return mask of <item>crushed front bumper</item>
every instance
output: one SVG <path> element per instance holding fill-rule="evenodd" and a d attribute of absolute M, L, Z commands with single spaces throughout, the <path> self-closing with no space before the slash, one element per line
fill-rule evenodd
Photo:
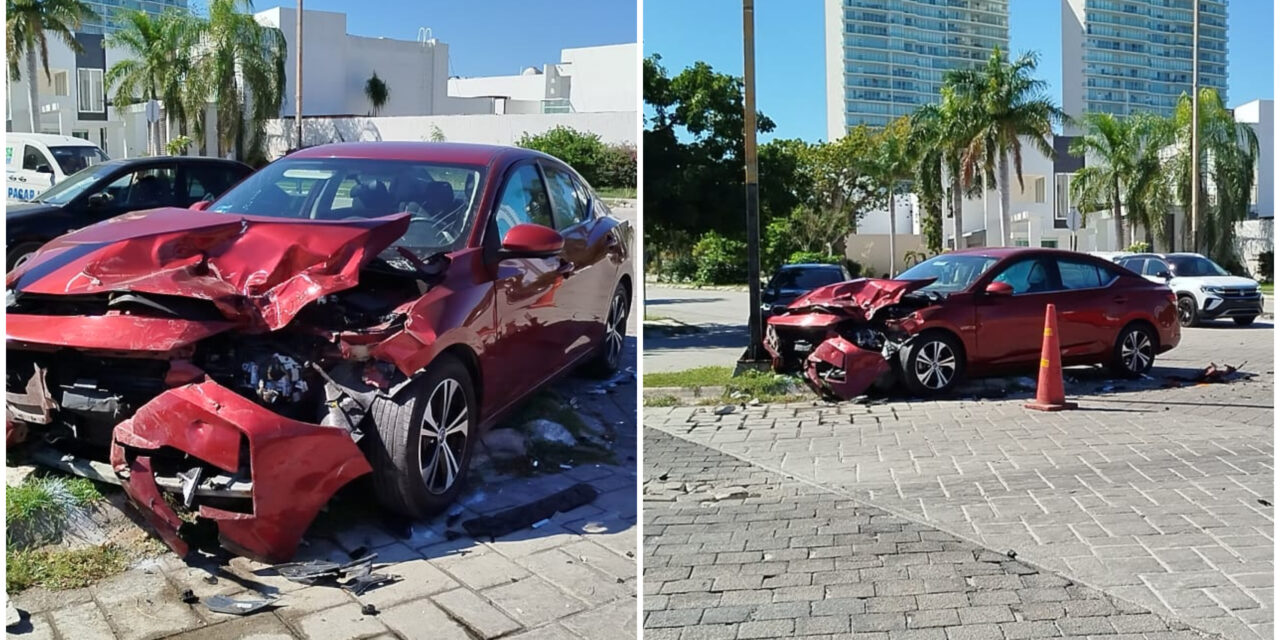
<path fill-rule="evenodd" d="M 267 562 L 288 561 L 294 554 L 303 534 L 331 496 L 350 481 L 372 470 L 347 430 L 286 419 L 210 380 L 167 390 L 143 406 L 114 429 L 110 461 L 132 503 L 140 509 L 165 542 L 182 556 L 189 550 L 188 527 L 157 485 L 156 458 L 175 450 L 235 478 L 248 468 L 252 508 L 242 511 L 201 503 L 196 493 L 197 515 L 216 522 L 221 544 L 233 552 Z"/>

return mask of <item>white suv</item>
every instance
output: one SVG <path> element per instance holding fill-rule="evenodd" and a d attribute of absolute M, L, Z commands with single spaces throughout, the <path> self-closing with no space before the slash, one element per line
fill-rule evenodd
<path fill-rule="evenodd" d="M 1166 284 L 1177 294 L 1180 325 L 1187 327 L 1194 326 L 1203 321 L 1230 317 L 1238 326 L 1249 326 L 1263 310 L 1263 299 L 1259 283 L 1249 278 L 1233 276 L 1213 261 L 1199 254 L 1186 253 L 1155 254 L 1154 253 L 1120 255 L 1114 260 L 1122 266 L 1153 281 Z"/>

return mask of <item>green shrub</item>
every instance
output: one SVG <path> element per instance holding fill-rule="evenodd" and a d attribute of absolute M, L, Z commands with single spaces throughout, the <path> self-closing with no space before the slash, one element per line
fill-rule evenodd
<path fill-rule="evenodd" d="M 687 282 L 691 281 L 696 277 L 698 265 L 692 255 L 686 254 L 680 254 L 667 259 L 663 264 L 663 270 L 659 275 L 670 282 Z"/>
<path fill-rule="evenodd" d="M 787 260 L 788 264 L 812 263 L 821 264 L 840 264 L 845 260 L 841 257 L 833 254 L 827 254 L 819 252 L 805 251 L 798 251 L 791 254 Z"/>
<path fill-rule="evenodd" d="M 561 125 L 543 133 L 531 136 L 526 132 L 517 142 L 518 146 L 542 152 L 557 158 L 568 164 L 580 173 L 585 180 L 593 186 L 603 186 L 600 173 L 607 147 L 596 134 L 583 132 Z"/>
<path fill-rule="evenodd" d="M 637 168 L 637 157 L 635 147 L 630 145 L 610 145 L 605 147 L 601 155 L 598 172 L 599 184 L 592 183 L 594 187 L 628 188 L 632 189 L 636 188 Z"/>
<path fill-rule="evenodd" d="M 1262 282 L 1270 283 L 1274 281 L 1275 272 L 1274 269 L 1274 252 L 1270 250 L 1259 253 L 1258 259 L 1259 275 Z"/>
<path fill-rule="evenodd" d="M 1150 246 L 1144 241 L 1136 241 L 1124 250 L 1131 253 L 1145 253 L 1150 250 Z"/>
<path fill-rule="evenodd" d="M 696 264 L 695 280 L 704 284 L 742 283 L 746 281 L 746 259 L 747 247 L 745 242 L 727 238 L 714 231 L 708 231 L 695 244 L 692 251 L 692 256 Z"/>

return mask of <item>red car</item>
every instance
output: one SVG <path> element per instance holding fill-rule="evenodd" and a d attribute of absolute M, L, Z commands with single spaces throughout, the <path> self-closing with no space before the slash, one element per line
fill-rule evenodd
<path fill-rule="evenodd" d="M 457 496 L 479 434 L 540 387 L 574 368 L 608 376 L 620 366 L 632 284 L 632 226 L 617 219 L 573 168 L 547 155 L 516 148 L 434 143 L 355 143 L 310 147 L 267 166 L 213 202 L 127 214 L 55 239 L 7 277 L 7 420 L 10 445 L 26 440 L 41 459 L 118 481 L 171 547 L 185 554 L 199 520 L 214 522 L 224 547 L 272 562 L 289 558 L 316 514 L 340 486 L 371 472 L 377 497 L 387 507 L 416 518 L 436 513 Z"/>
<path fill-rule="evenodd" d="M 1046 304 L 1056 304 L 1063 365 L 1107 364 L 1121 375 L 1136 376 L 1149 370 L 1156 355 L 1176 347 L 1180 339 L 1176 299 L 1170 288 L 1149 281 L 1110 262 L 1079 253 L 1046 249 L 992 248 L 948 253 L 926 260 L 890 280 L 859 279 L 820 288 L 807 293 L 769 321 L 764 342 L 777 371 L 800 371 L 819 393 L 847 399 L 862 394 L 874 384 L 885 385 L 897 377 L 916 395 L 942 394 L 952 389 L 963 377 L 1036 370 L 1041 354 Z"/>

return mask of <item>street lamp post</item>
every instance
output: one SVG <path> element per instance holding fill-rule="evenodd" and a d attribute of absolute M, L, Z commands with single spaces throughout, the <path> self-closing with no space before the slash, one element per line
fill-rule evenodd
<path fill-rule="evenodd" d="M 747 272 L 749 292 L 749 343 L 743 358 L 744 362 L 757 362 L 761 360 L 762 330 L 760 279 L 759 194 L 756 140 L 755 75 L 754 62 L 754 11 L 753 0 L 743 0 L 744 76 L 744 137 L 746 208 L 746 221 L 748 236 L 748 249 Z"/>
<path fill-rule="evenodd" d="M 1199 141 L 1199 97 L 1198 93 L 1199 47 L 1199 0 L 1193 0 L 1193 41 L 1192 82 L 1191 165 L 1191 234 L 1192 252 L 1198 252 L 1200 248 L 1199 241 L 1200 164 Z"/>
<path fill-rule="evenodd" d="M 302 116 L 302 69 L 303 33 L 302 29 L 303 21 L 303 0 L 297 0 L 297 7 L 295 45 L 296 58 L 295 63 L 295 114 L 296 148 L 301 149 L 303 144 L 301 114 Z"/>

